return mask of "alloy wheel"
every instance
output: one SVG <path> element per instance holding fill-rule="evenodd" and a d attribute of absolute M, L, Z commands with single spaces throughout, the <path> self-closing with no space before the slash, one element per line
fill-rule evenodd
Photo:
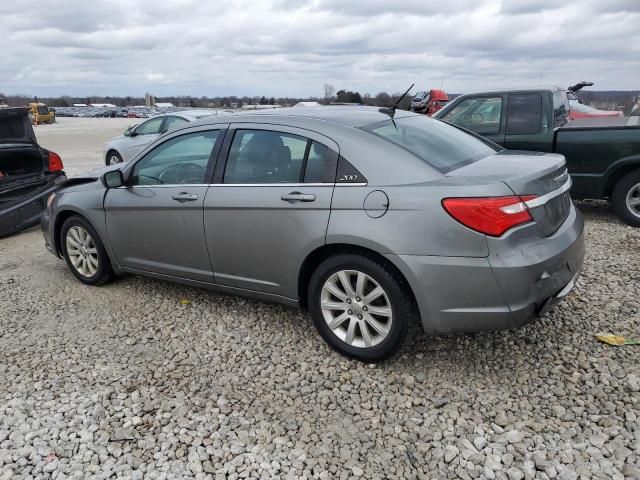
<path fill-rule="evenodd" d="M 67 254 L 72 265 L 79 274 L 85 277 L 91 277 L 95 275 L 99 266 L 99 259 L 96 245 L 92 237 L 85 229 L 80 226 L 74 225 L 67 232 L 65 241 Z"/>
<path fill-rule="evenodd" d="M 109 158 L 109 164 L 112 165 L 118 164 L 121 163 L 121 159 L 118 155 L 114 154 L 111 154 Z"/>
<path fill-rule="evenodd" d="M 390 332 L 393 319 L 391 304 L 388 295 L 379 283 L 370 276 L 362 272 L 354 270 L 341 270 L 331 275 L 324 284 L 321 293 L 321 309 L 324 319 L 331 330 L 339 339 L 351 346 L 359 348 L 368 348 L 376 346 L 385 340 Z"/>
<path fill-rule="evenodd" d="M 640 217 L 640 182 L 630 188 L 626 196 L 626 205 L 629 211 L 635 216 Z"/>

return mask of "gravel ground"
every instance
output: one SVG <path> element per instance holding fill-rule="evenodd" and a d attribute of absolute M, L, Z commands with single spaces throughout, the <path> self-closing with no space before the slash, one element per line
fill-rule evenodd
<path fill-rule="evenodd" d="M 575 291 L 542 320 L 516 331 L 412 340 L 398 357 L 375 366 L 347 360 L 330 350 L 316 334 L 307 315 L 299 311 L 197 289 L 131 276 L 97 289 L 79 284 L 61 261 L 46 252 L 39 230 L 33 229 L 0 242 L 0 480 L 11 478 L 305 478 L 458 478 L 515 479 L 640 478 L 640 346 L 612 347 L 598 343 L 592 335 L 600 331 L 639 335 L 640 231 L 620 224 L 602 203 L 581 203 L 587 219 L 587 256 L 583 275 Z"/>

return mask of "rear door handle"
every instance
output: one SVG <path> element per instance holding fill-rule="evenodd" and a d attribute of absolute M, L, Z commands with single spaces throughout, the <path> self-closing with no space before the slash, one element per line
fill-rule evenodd
<path fill-rule="evenodd" d="M 181 202 L 194 201 L 198 199 L 198 195 L 196 194 L 191 194 L 186 192 L 182 192 L 180 193 L 172 196 L 172 199 Z"/>
<path fill-rule="evenodd" d="M 291 203 L 300 202 L 312 202 L 316 200 L 316 196 L 313 194 L 305 194 L 295 191 L 297 192 L 292 192 L 288 194 L 284 194 L 281 196 L 281 200 L 286 201 Z"/>

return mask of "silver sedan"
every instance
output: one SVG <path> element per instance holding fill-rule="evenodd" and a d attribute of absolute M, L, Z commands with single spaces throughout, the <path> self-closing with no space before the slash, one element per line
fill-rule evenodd
<path fill-rule="evenodd" d="M 419 114 L 366 107 L 316 107 L 208 118 L 166 133 L 126 164 L 109 167 L 82 178 L 75 178 L 49 199 L 42 223 L 47 249 L 65 260 L 72 273 L 84 284 L 98 285 L 124 273 L 133 273 L 306 308 L 326 343 L 345 355 L 369 362 L 385 359 L 398 350 L 414 321 L 430 335 L 513 328 L 537 318 L 571 290 L 583 264 L 583 221 L 568 195 L 571 184 L 562 155 L 512 153 L 465 131 Z"/>
<path fill-rule="evenodd" d="M 128 161 L 139 152 L 155 140 L 163 133 L 189 122 L 193 122 L 214 115 L 224 115 L 226 112 L 210 109 L 212 110 L 191 110 L 181 111 L 163 114 L 153 117 L 139 124 L 128 127 L 122 134 L 107 141 L 103 149 L 103 154 L 106 165 L 111 165 Z"/>

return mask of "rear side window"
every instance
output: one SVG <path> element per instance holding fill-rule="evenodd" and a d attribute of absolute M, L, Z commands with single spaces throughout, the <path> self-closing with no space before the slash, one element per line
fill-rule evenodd
<path fill-rule="evenodd" d="M 259 184 L 282 183 L 334 183 L 338 159 L 338 154 L 323 144 L 298 135 L 282 132 L 258 130 L 236 130 L 230 149 L 224 175 L 223 182 L 229 184 Z"/>
<path fill-rule="evenodd" d="M 311 141 L 308 152 L 304 177 L 304 183 L 333 183 L 335 180 L 338 157 L 337 153 L 326 146 L 315 141 Z"/>
<path fill-rule="evenodd" d="M 442 120 L 452 123 L 473 131 L 481 135 L 497 134 L 500 132 L 502 115 L 502 97 L 476 97 L 463 100 L 442 117 Z"/>
<path fill-rule="evenodd" d="M 495 153 L 497 151 L 481 140 L 465 132 L 445 123 L 430 119 L 424 116 L 412 116 L 396 119 L 395 121 L 389 120 L 363 127 L 364 130 L 395 144 L 413 154 L 443 174 L 479 160 Z"/>
<path fill-rule="evenodd" d="M 539 94 L 513 94 L 509 95 L 507 119 L 506 134 L 511 135 L 534 134 L 540 132 L 542 121 L 542 96 Z"/>
<path fill-rule="evenodd" d="M 303 137 L 281 132 L 254 130 L 237 130 L 234 135 L 225 170 L 223 183 L 239 184 L 290 183 L 299 182 L 307 147 L 307 139 Z"/>

